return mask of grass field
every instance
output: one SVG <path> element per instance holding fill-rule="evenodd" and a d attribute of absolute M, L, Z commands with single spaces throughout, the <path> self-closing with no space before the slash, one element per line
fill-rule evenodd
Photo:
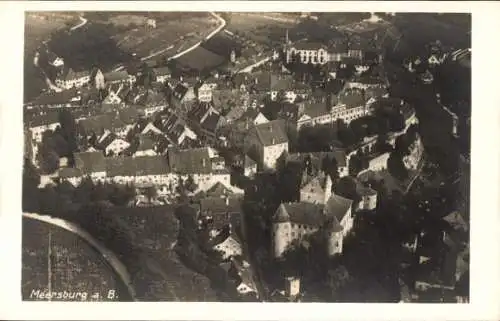
<path fill-rule="evenodd" d="M 40 290 L 42 292 L 49 289 L 49 261 L 51 266 L 50 287 L 52 291 L 84 292 L 88 293 L 88 300 L 97 301 L 107 301 L 108 291 L 115 290 L 118 297 L 127 295 L 124 291 L 119 289 L 122 285 L 113 271 L 104 261 L 101 256 L 82 239 L 67 231 L 32 219 L 23 218 L 22 285 L 23 300 L 35 300 L 31 297 L 32 291 Z M 90 298 L 95 293 L 99 293 L 100 298 Z M 52 254 L 49 260 L 49 245 Z"/>
<path fill-rule="evenodd" d="M 191 45 L 199 41 L 210 33 L 217 25 L 217 21 L 207 13 L 205 17 L 194 16 L 180 20 L 163 20 L 157 21 L 155 29 L 149 29 L 144 26 L 145 16 L 119 15 L 112 17 L 109 22 L 116 26 L 126 26 L 124 32 L 118 33 L 112 37 L 120 47 L 124 50 L 135 53 L 140 57 L 145 57 L 159 50 L 167 47 L 179 41 L 184 41 L 193 42 Z"/>
<path fill-rule="evenodd" d="M 285 38 L 286 30 L 292 28 L 297 24 L 296 20 L 271 13 L 264 15 L 252 13 L 232 13 L 228 21 L 226 29 L 238 35 L 244 35 L 244 37 L 261 44 L 268 44 L 273 41 L 280 41 Z"/>

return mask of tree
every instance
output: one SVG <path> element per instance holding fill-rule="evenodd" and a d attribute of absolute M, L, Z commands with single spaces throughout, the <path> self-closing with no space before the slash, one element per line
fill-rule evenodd
<path fill-rule="evenodd" d="M 389 152 L 392 150 L 392 146 L 388 143 L 388 139 L 389 139 L 387 134 L 379 134 L 377 137 L 377 139 L 374 146 L 376 152 L 378 153 L 382 153 Z"/>
<path fill-rule="evenodd" d="M 54 173 L 58 169 L 59 165 L 59 156 L 56 152 L 51 145 L 50 137 L 45 136 L 42 141 L 37 158 L 40 165 L 41 171 L 45 174 L 49 174 Z"/>
<path fill-rule="evenodd" d="M 336 181 L 339 177 L 338 163 L 336 158 L 334 157 L 324 157 L 322 163 L 322 169 L 325 173 L 331 177 L 332 181 Z"/>
<path fill-rule="evenodd" d="M 332 293 L 334 297 L 335 297 L 339 290 L 345 286 L 349 281 L 351 277 L 346 267 L 342 265 L 341 265 L 333 269 L 328 271 L 328 275 L 327 282 L 328 287 Z"/>
<path fill-rule="evenodd" d="M 39 212 L 39 205 L 38 201 L 39 195 L 38 185 L 40 184 L 40 176 L 37 171 L 34 165 L 30 161 L 25 159 L 24 164 L 23 171 L 22 194 L 22 210 L 30 212 Z"/>
<path fill-rule="evenodd" d="M 151 203 L 153 199 L 157 196 L 157 190 L 155 186 L 148 186 L 144 191 L 144 195 L 149 199 L 147 200 Z"/>
<path fill-rule="evenodd" d="M 404 180 L 404 179 L 408 178 L 409 173 L 404 164 L 402 159 L 402 155 L 396 152 L 392 152 L 389 157 L 388 160 L 387 167 L 390 174 L 394 177 L 400 180 Z"/>
<path fill-rule="evenodd" d="M 195 182 L 193 177 L 191 176 L 193 175 L 188 175 L 188 176 L 184 185 L 186 190 L 192 193 L 198 188 L 198 186 Z"/>
<path fill-rule="evenodd" d="M 68 153 L 67 155 L 61 155 L 64 156 L 72 156 L 73 153 L 77 151 L 78 147 L 77 142 L 77 130 L 76 123 L 75 119 L 69 110 L 63 108 L 59 113 L 59 123 L 61 126 L 61 134 L 64 139 L 67 143 Z"/>

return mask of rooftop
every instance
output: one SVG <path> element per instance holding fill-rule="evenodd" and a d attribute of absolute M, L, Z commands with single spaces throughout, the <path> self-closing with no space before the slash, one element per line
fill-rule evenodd
<path fill-rule="evenodd" d="M 164 156 L 142 156 L 138 157 L 124 156 L 119 156 L 121 157 L 106 158 L 106 164 L 107 176 L 113 177 L 120 176 L 136 176 L 159 175 L 166 174 L 170 172 L 167 160 Z"/>
<path fill-rule="evenodd" d="M 83 152 L 74 154 L 75 162 L 75 167 L 79 169 L 83 174 L 89 174 L 99 172 L 106 172 L 106 161 L 104 156 L 102 152 Z"/>
<path fill-rule="evenodd" d="M 285 130 L 285 126 L 284 121 L 280 120 L 276 120 L 255 126 L 256 133 L 258 138 L 262 144 L 262 145 L 267 146 L 271 146 L 288 142 L 288 138 Z"/>
<path fill-rule="evenodd" d="M 120 70 L 122 71 L 112 71 L 104 74 L 104 80 L 108 82 L 123 81 L 127 80 L 129 76 L 128 72 L 124 70 Z"/>

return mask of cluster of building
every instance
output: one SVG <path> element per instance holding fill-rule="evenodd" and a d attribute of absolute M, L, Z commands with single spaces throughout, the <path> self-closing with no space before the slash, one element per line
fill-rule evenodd
<path fill-rule="evenodd" d="M 75 117 L 78 130 L 79 151 L 74 154 L 74 166 L 62 162 L 52 177 L 60 182 L 66 181 L 77 187 L 86 177 L 97 183 L 132 184 L 139 188 L 156 187 L 158 195 L 175 196 L 183 190 L 196 199 L 193 204 L 199 228 L 209 232 L 209 248 L 220 254 L 221 265 L 235 281 L 237 290 L 243 294 L 258 292 L 251 266 L 246 259 L 242 204 L 243 190 L 232 184 L 231 165 L 217 150 L 228 147 L 238 147 L 242 153 L 238 165 L 250 180 L 260 170 L 276 170 L 280 159 L 302 165 L 303 178 L 299 185 L 297 201 L 281 203 L 272 217 L 272 256 L 279 259 L 294 244 L 313 236 L 320 236 L 325 242 L 328 256 L 341 255 L 344 239 L 351 233 L 355 212 L 373 212 L 377 206 L 377 191 L 354 178 L 360 200 L 340 196 L 330 174 L 320 169 L 325 159 L 334 159 L 338 170 L 335 176 L 340 179 L 349 177 L 349 160 L 359 149 L 372 149 L 377 139 L 372 136 L 350 151 L 336 148 L 330 152 L 306 153 L 291 153 L 290 134 L 299 132 L 302 127 L 332 124 L 340 120 L 348 123 L 373 113 L 377 103 L 388 99 L 387 82 L 380 68 L 380 56 L 370 60 L 361 46 L 353 44 L 328 46 L 314 43 L 290 43 L 287 39 L 284 64 L 298 57 L 302 63 L 329 66 L 324 81 L 342 84 L 335 90 L 314 91 L 309 83 L 295 79 L 285 67 L 274 69 L 275 61 L 270 60 L 258 71 L 225 75 L 215 72 L 208 76 L 173 76 L 169 67 L 153 68 L 151 85 L 147 88 L 136 84 L 141 72 L 130 74 L 125 70 L 104 73 L 98 69 L 83 72 L 67 71 L 55 82 L 64 91 L 48 93 L 25 107 L 33 112 L 26 124 L 26 130 L 33 152 L 32 158 L 36 165 L 36 153 L 45 131 L 55 131 L 59 126 L 58 110 L 69 109 Z M 401 101 L 401 111 L 405 116 L 405 130 L 389 137 L 391 143 L 412 124 L 417 122 L 414 111 Z M 405 161 L 405 166 L 414 168 L 422 155 L 421 144 L 417 141 Z M 276 120 L 263 114 L 263 106 L 269 101 L 283 104 Z M 374 155 L 369 164 L 369 169 L 375 171 L 387 168 L 387 155 Z M 299 292 L 299 281 L 294 279 L 289 282 L 289 293 Z M 350 66 L 354 71 L 351 76 L 344 78 L 343 71 Z M 232 61 L 237 58 L 231 50 Z"/>

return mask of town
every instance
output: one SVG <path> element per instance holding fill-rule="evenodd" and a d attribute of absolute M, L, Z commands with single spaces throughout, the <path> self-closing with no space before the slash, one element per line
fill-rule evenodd
<path fill-rule="evenodd" d="M 237 32 L 238 20 L 253 19 L 252 14 L 209 13 L 204 31 L 173 44 L 171 48 L 152 58 L 139 59 L 135 51 L 130 61 L 110 68 L 94 60 L 88 68 L 78 67 L 72 57 L 53 52 L 49 42 L 37 47 L 34 62 L 49 87 L 24 105 L 24 134 L 23 212 L 56 217 L 79 225 L 117 255 L 127 269 L 138 300 L 301 302 L 469 302 L 469 223 L 470 97 L 456 98 L 444 84 L 446 76 L 470 72 L 470 46 L 453 46 L 436 36 L 416 49 L 397 50 L 406 39 L 390 21 L 398 16 L 372 13 L 354 22 L 326 28 L 329 15 L 304 13 L 272 16 L 262 26 L 278 21 L 279 32 L 263 27 Z M 145 13 L 143 22 L 135 22 L 134 28 L 154 37 L 165 22 Z M 79 16 L 80 21 L 66 36 L 93 27 L 91 14 Z M 272 31 L 275 40 L 263 43 L 258 36 Z"/>

